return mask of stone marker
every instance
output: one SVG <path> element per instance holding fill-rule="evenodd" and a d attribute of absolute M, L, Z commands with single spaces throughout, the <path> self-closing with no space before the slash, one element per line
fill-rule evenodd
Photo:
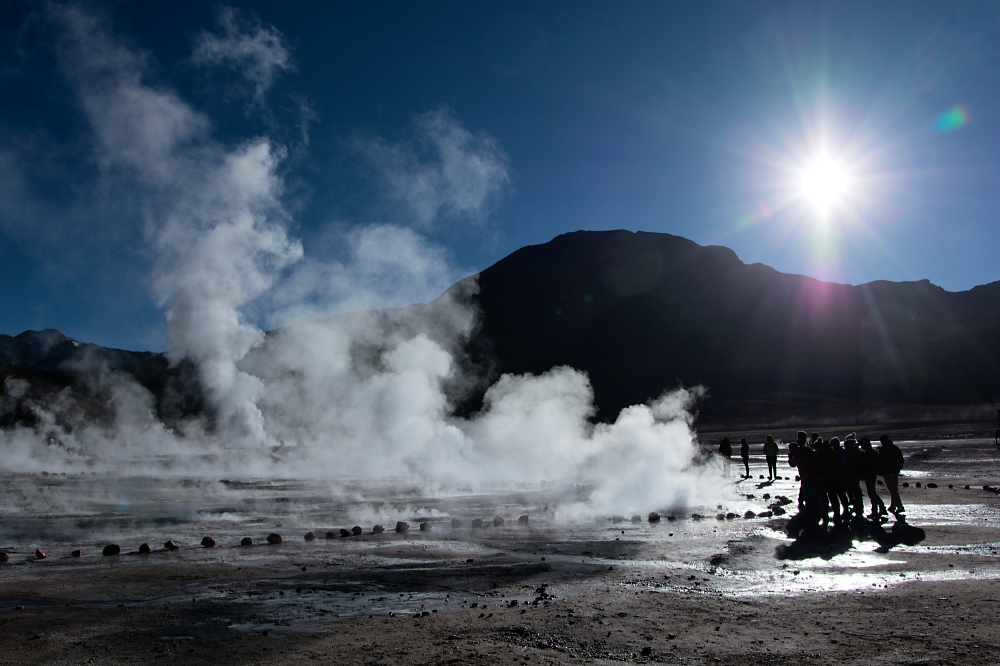
<path fill-rule="evenodd" d="M 477 518 L 473 520 L 471 524 L 473 528 L 482 528 L 484 524 L 482 519 Z"/>
<path fill-rule="evenodd" d="M 151 553 L 151 548 L 148 543 L 144 543 L 139 546 L 138 551 L 141 554 L 147 554 Z"/>
<path fill-rule="evenodd" d="M 0 551 L 0 563 L 5 563 L 9 561 L 9 556 L 6 552 Z"/>
<path fill-rule="evenodd" d="M 691 519 L 697 521 L 701 520 L 703 517 L 702 515 L 697 513 L 693 513 L 692 515 L 691 513 Z"/>
<path fill-rule="evenodd" d="M 430 523 L 426 522 L 421 522 L 419 526 L 420 531 L 430 531 L 432 527 Z"/>
<path fill-rule="evenodd" d="M 660 521 L 660 515 L 659 513 L 654 511 L 655 512 L 650 512 L 648 515 L 648 521 L 651 522 L 656 522 Z M 670 519 L 674 518 L 671 515 Z"/>
<path fill-rule="evenodd" d="M 206 535 L 201 541 L 201 545 L 205 548 L 213 548 L 217 546 L 216 541 L 212 538 Z"/>
<path fill-rule="evenodd" d="M 935 483 L 931 482 L 929 483 L 927 483 L 926 486 L 928 488 L 936 488 L 939 486 Z"/>
<path fill-rule="evenodd" d="M 494 526 L 498 527 L 504 525 L 504 520 L 505 519 L 498 515 L 494 517 L 493 522 Z"/>
<path fill-rule="evenodd" d="M 276 533 L 272 533 L 267 536 L 266 540 L 268 544 L 275 545 L 280 545 L 283 541 L 282 537 Z"/>
<path fill-rule="evenodd" d="M 341 528 L 339 531 L 341 537 L 347 537 L 351 536 L 351 532 L 345 528 Z"/>
<path fill-rule="evenodd" d="M 734 512 L 730 512 L 726 514 L 726 519 L 728 520 L 732 520 L 738 517 L 737 514 L 733 513 Z"/>
<path fill-rule="evenodd" d="M 104 547 L 102 551 L 102 556 L 112 556 L 119 555 L 121 551 L 120 545 L 115 544 L 109 544 Z"/>
<path fill-rule="evenodd" d="M 312 541 L 316 539 L 314 532 L 310 531 L 304 535 L 304 539 L 307 541 Z"/>
<path fill-rule="evenodd" d="M 352 531 L 353 535 L 358 536 L 363 534 L 363 529 L 359 526 L 355 525 L 357 526 L 352 527 Z"/>
<path fill-rule="evenodd" d="M 641 516 L 639 515 L 633 515 L 631 518 L 631 522 L 636 523 L 641 521 Z"/>
<path fill-rule="evenodd" d="M 240 542 L 241 547 L 242 546 L 250 546 L 254 543 L 253 542 L 252 538 L 248 537 L 243 537 Z"/>
<path fill-rule="evenodd" d="M 462 526 L 462 522 L 460 519 L 456 518 L 452 518 L 451 521 L 451 527 L 454 528 L 459 528 Z"/>
<path fill-rule="evenodd" d="M 373 527 L 372 532 L 374 534 L 381 534 L 385 531 L 385 527 L 380 524 L 377 524 Z"/>
<path fill-rule="evenodd" d="M 718 515 L 717 513 L 716 519 L 720 521 L 724 521 L 725 519 L 725 514 L 723 513 L 719 513 Z"/>
<path fill-rule="evenodd" d="M 745 512 L 744 517 L 746 519 L 752 519 L 756 517 L 756 513 L 751 510 L 749 510 Z"/>
<path fill-rule="evenodd" d="M 524 515 L 519 516 L 517 520 L 518 524 L 521 525 L 528 525 L 530 520 L 528 515 L 526 514 L 522 514 Z"/>
<path fill-rule="evenodd" d="M 75 558 L 78 558 L 82 556 L 82 549 L 76 549 L 71 552 L 70 555 Z"/>
<path fill-rule="evenodd" d="M 176 542 L 172 540 L 168 540 L 168 541 L 164 543 L 164 548 L 168 550 L 176 550 L 180 548 L 180 545 Z"/>
<path fill-rule="evenodd" d="M 325 533 L 325 538 L 328 539 L 332 539 L 336 537 L 337 533 L 333 531 L 329 531 Z"/>
<path fill-rule="evenodd" d="M 397 521 L 395 528 L 396 533 L 402 533 L 408 531 L 409 527 L 409 524 L 403 521 Z"/>
<path fill-rule="evenodd" d="M 48 557 L 48 554 L 44 551 L 40 549 L 36 549 L 35 554 L 35 559 L 38 560 L 44 559 Z"/>

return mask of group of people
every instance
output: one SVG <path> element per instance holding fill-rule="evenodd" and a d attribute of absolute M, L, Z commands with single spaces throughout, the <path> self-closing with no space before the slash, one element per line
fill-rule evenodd
<path fill-rule="evenodd" d="M 800 515 L 807 523 L 827 526 L 832 518 L 834 525 L 848 524 L 854 517 L 865 517 L 861 483 L 864 482 L 870 505 L 870 511 L 867 518 L 884 522 L 890 512 L 899 516 L 905 511 L 898 492 L 898 478 L 904 464 L 903 454 L 887 435 L 882 434 L 877 450 L 869 438 L 850 433 L 842 442 L 837 436 L 826 441 L 816 432 L 811 437 L 804 431 L 799 431 L 795 442 L 791 443 L 788 450 L 788 465 L 797 468 L 800 485 L 799 499 Z M 778 445 L 769 434 L 763 447 L 770 481 L 777 477 Z M 745 437 L 741 442 L 740 452 L 746 471 L 746 478 L 750 477 L 749 465 L 750 447 Z M 877 477 L 881 477 L 890 495 L 891 503 L 887 509 L 877 491 Z M 727 461 L 733 453 L 729 438 L 724 438 L 718 451 Z"/>

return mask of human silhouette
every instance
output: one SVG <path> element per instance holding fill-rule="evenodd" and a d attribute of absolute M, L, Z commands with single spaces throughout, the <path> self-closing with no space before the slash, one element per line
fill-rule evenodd
<path fill-rule="evenodd" d="M 729 475 L 732 452 L 732 448 L 728 437 L 724 437 L 721 441 L 718 451 L 723 460 L 724 470 L 724 474 L 727 478 Z"/>
<path fill-rule="evenodd" d="M 764 447 L 764 452 L 768 470 L 768 478 L 773 479 L 777 477 L 777 458 L 779 450 L 778 446 L 771 435 L 767 435 Z"/>
<path fill-rule="evenodd" d="M 888 510 L 898 516 L 904 512 L 904 508 L 898 492 L 898 476 L 904 465 L 904 459 L 901 451 L 887 435 L 883 434 L 880 439 L 881 445 L 878 451 L 878 457 L 880 465 L 880 473 L 890 494 L 891 502 Z"/>
<path fill-rule="evenodd" d="M 878 455 L 873 449 L 869 437 L 863 437 L 859 440 L 860 450 L 858 464 L 860 475 L 864 482 L 871 506 L 871 511 L 867 518 L 878 520 L 887 515 L 886 507 L 877 492 L 877 478 L 879 467 Z"/>
<path fill-rule="evenodd" d="M 845 452 L 847 460 L 846 471 L 846 485 L 847 493 L 851 503 L 854 515 L 859 518 L 864 517 L 863 498 L 860 487 L 861 476 L 860 467 L 860 451 L 855 433 L 850 433 L 845 440 Z"/>
<path fill-rule="evenodd" d="M 745 478 L 750 478 L 749 465 L 750 448 L 746 438 L 741 438 L 741 457 L 746 471 Z"/>

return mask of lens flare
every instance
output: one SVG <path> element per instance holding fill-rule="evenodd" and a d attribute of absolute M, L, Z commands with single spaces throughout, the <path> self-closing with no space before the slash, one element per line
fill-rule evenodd
<path fill-rule="evenodd" d="M 945 112 L 935 121 L 934 128 L 938 133 L 946 133 L 954 131 L 963 127 L 971 121 L 971 114 L 966 106 L 960 105 L 951 108 Z"/>

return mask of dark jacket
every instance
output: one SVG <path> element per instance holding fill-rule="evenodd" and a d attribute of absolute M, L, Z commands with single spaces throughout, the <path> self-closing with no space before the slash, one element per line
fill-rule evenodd
<path fill-rule="evenodd" d="M 902 452 L 892 441 L 882 444 L 878 452 L 879 466 L 879 474 L 884 475 L 888 474 L 893 475 L 898 475 L 904 466 L 904 460 Z"/>

